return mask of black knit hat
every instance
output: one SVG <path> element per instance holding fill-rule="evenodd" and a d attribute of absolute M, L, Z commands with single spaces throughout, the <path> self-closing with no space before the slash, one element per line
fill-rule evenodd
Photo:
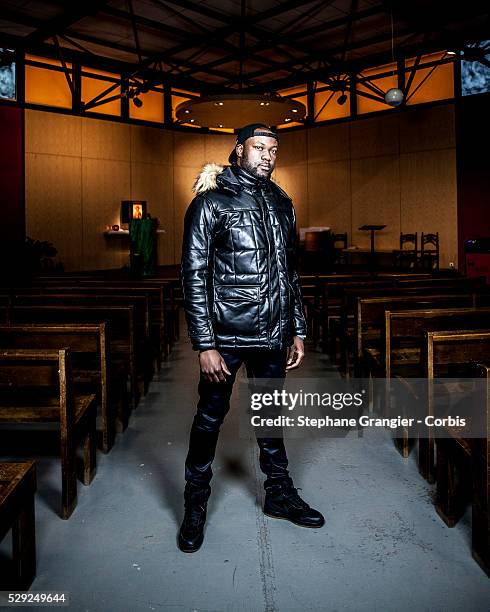
<path fill-rule="evenodd" d="M 262 135 L 275 138 L 277 141 L 279 140 L 277 134 L 270 129 L 266 124 L 258 123 L 249 124 L 239 129 L 237 133 L 237 137 L 236 141 L 235 146 L 229 156 L 228 160 L 231 165 L 236 165 L 238 160 L 236 152 L 236 146 L 239 144 L 243 144 L 248 138 L 259 135 Z M 264 128 L 268 132 L 259 132 L 255 135 L 254 131 L 260 128 Z"/>

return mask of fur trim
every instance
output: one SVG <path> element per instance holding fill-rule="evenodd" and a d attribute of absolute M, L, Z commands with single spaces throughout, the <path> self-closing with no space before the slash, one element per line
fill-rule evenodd
<path fill-rule="evenodd" d="M 218 175 L 222 173 L 224 169 L 224 166 L 213 163 L 209 163 L 204 166 L 201 172 L 198 176 L 193 186 L 193 191 L 198 194 L 200 194 L 210 190 L 216 189 L 217 185 L 216 179 Z"/>

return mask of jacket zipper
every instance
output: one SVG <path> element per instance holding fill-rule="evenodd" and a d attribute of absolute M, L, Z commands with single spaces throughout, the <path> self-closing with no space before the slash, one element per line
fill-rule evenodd
<path fill-rule="evenodd" d="M 270 324 L 271 308 L 272 304 L 270 288 L 271 283 L 270 272 L 270 244 L 267 224 L 265 218 L 265 199 L 262 194 L 262 191 L 260 191 L 259 204 L 261 208 L 262 215 L 262 219 L 264 224 L 264 229 L 267 241 L 268 247 L 267 259 L 268 277 L 268 297 L 269 301 L 268 312 L 268 316 L 267 337 L 268 347 L 271 348 L 270 335 Z"/>

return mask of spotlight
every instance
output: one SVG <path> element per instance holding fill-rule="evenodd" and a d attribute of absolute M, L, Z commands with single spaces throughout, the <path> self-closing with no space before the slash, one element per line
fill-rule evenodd
<path fill-rule="evenodd" d="M 338 97 L 337 102 L 340 105 L 344 105 L 347 100 L 347 97 L 345 93 L 343 93 Z"/>
<path fill-rule="evenodd" d="M 218 101 L 214 103 L 216 107 L 217 106 L 223 106 L 224 104 L 224 102 L 220 101 Z"/>
<path fill-rule="evenodd" d="M 189 120 L 190 123 L 194 123 L 195 122 L 195 118 L 194 120 L 193 118 Z"/>
<path fill-rule="evenodd" d="M 150 84 L 147 82 L 143 82 L 140 88 L 141 93 L 146 93 L 148 92 L 150 88 Z"/>
<path fill-rule="evenodd" d="M 284 121 L 286 122 L 290 122 L 291 120 L 291 118 L 285 118 Z"/>
<path fill-rule="evenodd" d="M 291 109 L 293 113 L 297 113 L 298 111 L 298 109 L 296 108 L 292 108 L 294 109 Z"/>
<path fill-rule="evenodd" d="M 189 109 L 185 109 L 184 112 L 186 114 L 190 114 L 191 112 L 191 110 Z"/>
<path fill-rule="evenodd" d="M 137 108 L 141 108 L 143 105 L 143 103 L 141 99 L 137 97 L 134 97 L 133 99 L 133 103 Z"/>
<path fill-rule="evenodd" d="M 269 106 L 270 104 L 270 102 L 266 101 L 268 102 L 261 101 L 260 104 L 262 106 Z"/>

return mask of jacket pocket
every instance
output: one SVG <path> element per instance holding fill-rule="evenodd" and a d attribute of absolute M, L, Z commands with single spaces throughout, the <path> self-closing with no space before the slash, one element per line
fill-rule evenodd
<path fill-rule="evenodd" d="M 216 296 L 216 300 L 225 301 L 239 301 L 256 303 L 260 302 L 260 285 L 222 285 L 220 286 L 216 286 L 215 290 Z"/>
<path fill-rule="evenodd" d="M 259 331 L 260 285 L 222 285 L 215 287 L 214 315 L 215 331 L 219 334 L 238 336 L 245 336 L 258 335 Z"/>

